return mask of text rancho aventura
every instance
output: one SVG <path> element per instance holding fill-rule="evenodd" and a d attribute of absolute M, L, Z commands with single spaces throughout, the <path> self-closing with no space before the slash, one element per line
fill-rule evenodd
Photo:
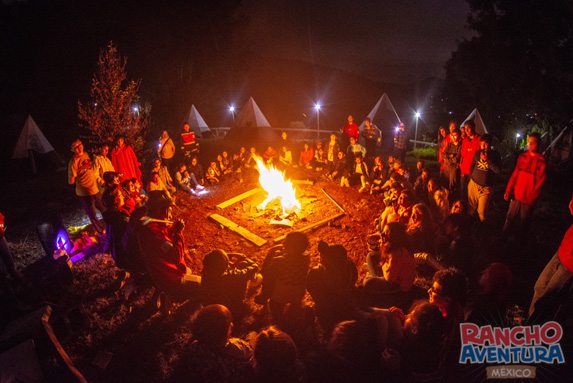
<path fill-rule="evenodd" d="M 472 323 L 460 323 L 461 341 L 462 347 L 461 349 L 459 363 L 463 364 L 468 363 L 474 364 L 481 363 L 546 363 L 551 364 L 555 362 L 561 364 L 565 362 L 563 352 L 559 343 L 563 335 L 563 329 L 557 322 L 551 321 L 542 325 L 506 327 L 479 326 Z"/>

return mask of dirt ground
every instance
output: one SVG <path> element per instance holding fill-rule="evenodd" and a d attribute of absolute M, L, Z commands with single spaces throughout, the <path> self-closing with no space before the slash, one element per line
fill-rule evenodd
<path fill-rule="evenodd" d="M 57 302 L 50 302 L 54 307 L 54 323 L 62 325 L 58 333 L 63 346 L 76 366 L 89 382 L 162 382 L 181 381 L 184 374 L 184 353 L 191 337 L 189 318 L 197 307 L 196 301 L 174 305 L 170 315 L 162 315 L 157 311 L 155 289 L 147 285 L 140 287 L 126 302 L 119 290 L 123 274 L 108 254 L 96 253 L 75 263 L 72 268 L 75 281 Z M 195 273 L 200 274 L 202 256 L 217 248 L 230 252 L 240 252 L 261 263 L 276 238 L 291 230 L 269 225 L 270 215 L 257 216 L 255 208 L 262 199 L 261 193 L 223 209 L 217 209 L 215 205 L 259 186 L 256 179 L 247 179 L 242 183 L 231 181 L 207 188 L 208 192 L 196 199 L 178 191 L 174 216 L 186 220 L 185 235 L 188 265 Z M 295 173 L 295 179 L 310 180 L 312 184 L 295 185 L 303 202 L 302 212 L 294 221 L 294 229 L 300 229 L 341 212 L 326 196 L 322 188 L 347 212 L 344 216 L 309 231 L 311 266 L 318 264 L 317 244 L 320 240 L 344 245 L 358 268 L 360 282 L 366 273 L 363 267 L 367 253 L 366 237 L 383 206 L 381 196 L 359 193 L 357 187 L 348 189 L 320 178 L 314 171 Z M 494 260 L 509 262 L 515 275 L 511 299 L 522 308 L 526 307 L 531 297 L 535 277 L 557 248 L 563 234 L 570 224 L 567 209 L 568 194 L 555 187 L 544 194 L 540 202 L 532 235 L 518 255 L 510 246 L 497 242 L 497 234 L 502 225 L 507 206 L 502 197 L 505 181 L 500 180 L 492 210 L 492 223 L 488 233 L 478 243 L 480 257 L 475 275 L 479 275 L 479 268 Z M 74 195 L 65 185 L 65 174 L 55 173 L 8 185 L 3 196 L 3 212 L 9 223 L 7 238 L 21 269 L 37 260 L 43 252 L 34 234 L 34 226 L 54 214 L 61 216 L 65 225 L 78 224 L 85 219 Z M 233 220 L 268 242 L 260 248 L 208 218 L 214 212 Z M 71 379 L 53 355 L 45 353 L 40 360 L 49 381 L 65 382 Z M 253 313 L 236 326 L 237 335 L 243 335 L 260 327 L 266 321 L 260 307 L 252 304 Z M 70 324 L 63 320 L 65 313 Z"/>

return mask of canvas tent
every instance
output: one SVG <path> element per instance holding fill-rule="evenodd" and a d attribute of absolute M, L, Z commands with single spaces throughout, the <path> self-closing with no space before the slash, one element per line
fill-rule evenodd
<path fill-rule="evenodd" d="M 211 133 L 211 131 L 206 123 L 202 117 L 199 113 L 194 105 L 192 105 L 186 121 L 189 125 L 190 129 L 195 132 L 196 137 L 203 137 L 203 133 Z"/>
<path fill-rule="evenodd" d="M 36 165 L 34 153 L 45 154 L 55 151 L 53 147 L 44 135 L 31 116 L 29 115 L 26 120 L 14 149 L 12 159 L 29 158 L 33 173 L 36 174 Z"/>
<path fill-rule="evenodd" d="M 226 137 L 227 139 L 237 141 L 243 141 L 247 140 L 252 141 L 260 141 L 269 142 L 277 140 L 278 136 L 271 127 L 269 123 L 252 97 L 251 96 L 242 108 L 235 121 L 232 128 L 227 132 Z"/>
<path fill-rule="evenodd" d="M 573 119 L 569 123 L 558 135 L 551 143 L 543 153 L 546 159 L 549 164 L 558 166 L 569 165 L 570 161 L 573 157 L 572 153 L 573 151 Z"/>
<path fill-rule="evenodd" d="M 398 126 L 401 120 L 387 94 L 384 93 L 370 112 L 367 117 L 370 118 L 372 124 L 376 125 L 382 131 L 383 142 L 390 142 L 393 140 L 384 138 L 387 137 L 393 137 L 395 127 Z M 359 128 L 361 133 L 366 125 L 363 121 Z"/>
<path fill-rule="evenodd" d="M 488 133 L 482 118 L 477 108 L 475 108 L 470 114 L 463 122 L 461 125 L 463 127 L 466 122 L 470 120 L 473 120 L 475 124 L 476 131 L 480 136 Z"/>

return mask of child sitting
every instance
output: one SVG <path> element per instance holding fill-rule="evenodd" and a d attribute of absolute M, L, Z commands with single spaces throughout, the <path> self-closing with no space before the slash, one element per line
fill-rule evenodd
<path fill-rule="evenodd" d="M 207 170 L 206 178 L 207 180 L 211 185 L 216 184 L 220 182 L 219 178 L 221 177 L 221 172 L 219 168 L 218 167 L 216 162 L 211 162 L 210 166 Z"/>

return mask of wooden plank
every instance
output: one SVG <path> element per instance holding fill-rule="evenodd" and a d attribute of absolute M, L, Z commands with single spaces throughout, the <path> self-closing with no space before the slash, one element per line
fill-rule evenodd
<path fill-rule="evenodd" d="M 235 197 L 225 201 L 215 206 L 219 209 L 222 209 L 231 205 L 241 200 L 253 195 L 257 193 L 262 190 L 260 188 L 256 188 L 241 194 Z"/>
<path fill-rule="evenodd" d="M 294 185 L 314 185 L 314 181 L 308 180 L 291 180 L 291 183 Z"/>
<path fill-rule="evenodd" d="M 340 209 L 343 213 L 345 213 L 345 209 L 338 203 L 322 188 L 321 187 L 322 192 Z"/>
<path fill-rule="evenodd" d="M 300 229 L 299 229 L 295 231 L 303 232 L 307 231 L 325 224 L 331 221 L 339 218 L 345 215 L 345 213 L 340 213 L 336 215 L 322 220 L 318 222 L 308 225 Z M 285 235 L 278 237 L 273 241 L 278 242 L 283 241 L 286 237 L 286 235 Z"/>
<path fill-rule="evenodd" d="M 230 230 L 240 235 L 249 241 L 256 245 L 260 247 L 266 244 L 267 242 L 266 240 L 254 234 L 230 220 L 217 214 L 212 214 L 208 217 L 224 226 Z"/>

